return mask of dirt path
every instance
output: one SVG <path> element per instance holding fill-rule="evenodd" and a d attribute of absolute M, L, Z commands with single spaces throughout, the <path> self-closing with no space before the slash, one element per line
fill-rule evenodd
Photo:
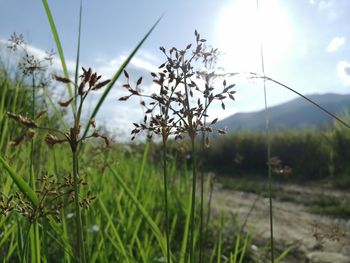
<path fill-rule="evenodd" d="M 299 204 L 288 202 L 275 201 L 273 205 L 274 221 L 274 236 L 277 248 L 282 250 L 294 245 L 289 256 L 285 259 L 282 262 L 343 263 L 350 263 L 350 220 L 338 219 L 331 218 L 327 216 L 313 214 L 308 211 L 308 207 Z M 223 209 L 223 210 L 237 216 L 238 222 L 242 223 L 246 221 L 245 230 L 252 234 L 254 238 L 252 247 L 258 255 L 260 250 L 262 250 L 262 246 L 269 244 L 270 233 L 269 202 L 268 198 L 259 197 L 255 194 L 223 189 L 219 186 L 213 193 L 214 214 Z M 302 193 L 303 189 L 299 187 L 298 191 Z M 266 262 L 262 258 L 260 262 Z"/>

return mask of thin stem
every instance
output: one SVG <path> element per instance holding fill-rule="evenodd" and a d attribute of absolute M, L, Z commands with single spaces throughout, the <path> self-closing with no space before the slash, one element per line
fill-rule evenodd
<path fill-rule="evenodd" d="M 206 228 L 208 228 L 208 226 L 210 218 L 211 212 L 210 214 L 211 210 L 211 205 L 213 190 L 213 178 L 211 177 L 208 179 L 210 180 L 209 185 L 209 193 L 208 200 L 207 213 L 206 224 Z"/>
<path fill-rule="evenodd" d="M 201 168 L 200 175 L 200 224 L 199 243 L 199 262 L 201 263 L 202 261 L 203 238 L 204 226 L 204 178 L 203 163 L 203 159 L 202 157 L 201 163 L 200 170 Z M 206 133 L 204 129 L 202 131 L 202 153 L 205 153 L 206 135 Z M 208 101 L 206 97 L 205 99 L 205 110 L 204 121 L 204 125 L 206 125 L 206 117 Z"/>
<path fill-rule="evenodd" d="M 271 142 L 269 130 L 269 115 L 267 101 L 267 99 L 266 78 L 264 78 L 263 81 L 264 94 L 265 110 L 265 123 L 266 127 L 267 149 L 267 157 L 268 173 L 268 177 L 269 199 L 269 206 L 270 228 L 270 237 L 271 259 L 271 263 L 275 262 L 274 261 L 274 246 L 273 223 L 273 215 L 272 192 L 272 176 L 270 160 L 271 156 Z M 263 42 L 261 37 L 260 42 L 260 49 L 261 67 L 263 76 L 265 77 L 265 65 L 264 61 Z M 256 0 L 257 8 L 258 12 L 259 10 L 259 0 Z M 263 32 L 263 29 L 259 31 Z"/>
<path fill-rule="evenodd" d="M 269 130 L 269 117 L 267 101 L 266 79 L 264 77 L 263 81 L 264 94 L 265 110 L 265 120 L 267 144 L 267 154 L 268 175 L 268 179 L 269 201 L 269 207 L 270 229 L 270 239 L 271 259 L 271 263 L 275 262 L 274 261 L 274 247 L 273 218 L 273 214 L 272 193 L 272 177 L 270 161 L 271 153 L 271 146 Z M 260 45 L 260 49 L 261 65 L 263 77 L 265 75 L 264 57 L 263 50 L 263 44 L 261 39 Z M 257 8 L 259 8 L 258 1 L 258 0 L 257 1 Z"/>
<path fill-rule="evenodd" d="M 79 262 L 82 263 L 86 263 L 85 253 L 84 242 L 84 238 L 82 226 L 82 219 L 79 201 L 79 187 L 78 166 L 78 153 L 75 148 L 75 150 L 72 150 L 73 160 L 73 169 L 74 189 L 74 195 L 76 218 L 77 236 L 78 248 L 78 252 Z"/>
<path fill-rule="evenodd" d="M 310 103 L 312 104 L 322 111 L 336 120 L 346 127 L 350 129 L 350 125 L 329 111 L 325 108 L 315 102 L 302 94 L 294 89 L 278 81 L 266 76 L 260 76 L 257 78 L 262 78 L 268 80 L 285 88 L 289 90 L 306 100 Z"/>
<path fill-rule="evenodd" d="M 170 263 L 170 251 L 169 232 L 169 222 L 168 203 L 168 187 L 167 183 L 168 179 L 167 178 L 167 167 L 166 152 L 167 154 L 166 142 L 167 141 L 163 140 L 163 169 L 164 189 L 164 198 L 165 218 L 165 230 L 167 246 L 167 263 Z"/>
<path fill-rule="evenodd" d="M 32 260 L 36 260 L 35 261 L 40 263 L 40 236 L 38 223 L 36 218 L 33 223 L 33 229 L 32 227 L 30 231 L 31 231 L 30 235 L 32 244 L 30 245 L 34 247 L 32 251 L 33 255 L 32 256 Z M 30 164 L 29 168 L 30 170 L 30 185 L 34 191 L 36 190 L 35 181 L 34 160 L 34 156 L 35 152 L 34 148 L 35 146 L 34 142 L 34 138 L 31 139 L 30 158 Z M 36 112 L 35 103 L 36 98 L 35 89 L 35 77 L 33 72 L 32 75 L 32 109 L 31 116 L 33 120 L 35 117 L 35 110 Z"/>
<path fill-rule="evenodd" d="M 190 262 L 193 263 L 194 261 L 194 252 L 195 254 L 194 247 L 195 247 L 194 243 L 194 236 L 195 206 L 195 198 L 196 188 L 197 172 L 196 165 L 195 146 L 195 137 L 191 135 L 191 142 L 192 162 L 192 188 L 191 205 L 190 224 Z"/>
<path fill-rule="evenodd" d="M 26 259 L 26 252 L 29 241 L 29 234 L 31 230 L 32 225 L 33 224 L 29 223 L 28 230 L 25 236 L 24 240 L 24 244 L 22 254 L 22 258 L 21 256 L 22 262 L 27 262 Z"/>
<path fill-rule="evenodd" d="M 201 263 L 202 261 L 202 255 L 203 237 L 204 227 L 203 227 L 204 209 L 204 174 L 203 169 L 201 166 L 200 183 L 200 224 L 199 243 L 199 262 Z M 203 135 L 204 138 L 205 135 Z M 204 134 L 204 132 L 202 133 Z"/>

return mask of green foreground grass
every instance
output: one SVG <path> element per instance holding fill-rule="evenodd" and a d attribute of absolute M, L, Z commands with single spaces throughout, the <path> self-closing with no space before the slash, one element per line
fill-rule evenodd
<path fill-rule="evenodd" d="M 2 164 L 0 168 L 1 204 L 0 231 L 0 257 L 3 262 L 76 262 L 77 258 L 75 253 L 77 245 L 75 220 L 76 214 L 71 193 L 66 193 L 59 196 L 56 191 L 73 191 L 66 187 L 72 183 L 71 170 L 72 163 L 69 144 L 61 144 L 51 147 L 44 142 L 45 132 L 39 130 L 31 137 L 24 137 L 22 143 L 15 147 L 13 139 L 27 130 L 28 128 L 19 126 L 5 115 L 9 111 L 25 115 L 31 107 L 30 87 L 24 81 L 14 82 L 3 68 L 0 73 L 1 102 L 0 106 L 1 126 L 1 150 Z M 142 150 L 132 152 L 126 151 L 124 146 L 112 143 L 107 147 L 103 144 L 103 140 L 98 140 L 85 143 L 79 156 L 80 204 L 82 211 L 83 230 L 86 258 L 88 262 L 163 262 L 166 255 L 165 225 L 163 204 L 162 167 L 149 162 L 148 151 L 152 144 L 148 145 Z M 188 262 L 188 237 L 191 203 L 191 174 L 189 168 L 178 169 L 174 160 L 170 160 L 168 167 L 169 216 L 170 220 L 169 234 L 172 262 Z M 248 258 L 249 239 L 245 234 L 241 233 L 232 226 L 230 241 L 225 241 L 219 219 L 210 218 L 205 229 L 203 260 L 207 262 L 242 262 Z M 54 113 L 49 113 L 40 120 L 40 125 L 51 124 L 56 125 Z M 36 179 L 33 188 L 37 190 L 30 195 L 26 188 L 29 184 L 31 173 Z M 198 243 L 199 226 L 195 225 L 194 243 Z M 48 106 L 37 101 L 37 108 Z M 210 185 L 206 183 L 206 197 Z M 199 213 L 197 209 L 195 217 L 197 221 Z M 204 210 L 206 219 L 209 210 Z M 35 148 L 32 152 L 32 142 Z"/>
<path fill-rule="evenodd" d="M 239 229 L 235 223 L 224 214 L 215 219 L 210 216 L 211 192 L 213 184 L 210 178 L 205 183 L 196 164 L 204 161 L 198 154 L 197 134 L 214 131 L 217 118 L 210 124 L 206 124 L 207 110 L 212 101 L 217 100 L 225 110 L 224 99 L 229 98 L 234 101 L 234 84 L 229 85 L 223 79 L 221 93 L 212 87 L 216 75 L 213 66 L 217 57 L 217 49 L 208 49 L 203 38 L 195 31 L 196 42 L 181 50 L 160 48 L 166 58 L 158 73 L 152 73 L 154 80 L 159 86 L 159 94 L 140 94 L 141 76 L 135 86 L 129 83 L 129 76 L 125 68 L 159 22 L 160 17 L 135 47 L 110 80 L 100 80 L 100 76 L 89 68 L 84 70 L 79 80 L 79 57 L 82 14 L 82 0 L 79 16 L 78 45 L 74 80 L 70 79 L 63 51 L 52 14 L 47 1 L 43 0 L 43 6 L 48 18 L 62 66 L 62 76 L 53 75 L 55 80 L 66 86 L 69 98 L 57 103 L 47 87 L 45 60 L 32 60 L 24 47 L 25 56 L 17 79 L 4 66 L 0 70 L 0 176 L 0 257 L 3 262 L 140 262 L 219 263 L 223 262 L 238 263 L 259 261 L 250 256 L 250 236 Z M 163 165 L 159 165 L 159 156 L 148 156 L 155 144 L 147 143 L 140 151 L 126 152 L 123 146 L 109 141 L 108 136 L 96 128 L 95 117 L 113 86 L 123 72 L 128 81 L 123 86 L 130 94 L 119 99 L 125 101 L 132 96 L 139 96 L 145 109 L 144 123 L 134 124 L 133 136 L 143 130 L 163 136 Z M 222 159 L 229 168 L 234 161 L 240 170 L 243 166 L 259 167 L 265 170 L 267 160 L 270 187 L 272 183 L 270 151 L 266 152 L 272 146 L 265 140 L 257 140 L 259 151 L 266 156 L 261 158 L 241 152 L 249 147 L 243 137 L 243 148 L 238 144 L 239 150 L 225 160 L 225 151 L 233 152 L 231 147 L 217 147 L 220 153 L 208 158 L 219 166 Z M 270 262 L 277 263 L 289 252 L 288 247 L 275 257 L 274 251 L 272 197 L 284 196 L 280 193 L 256 184 L 239 183 L 235 182 L 233 186 L 247 190 L 268 193 L 271 227 L 270 244 L 266 246 L 270 253 Z M 168 138 L 172 135 L 178 138 L 187 137 L 191 142 L 191 171 L 176 153 L 168 160 L 167 149 Z M 312 202 L 330 213 L 344 213 L 347 206 L 326 196 Z M 88 94 L 105 87 L 90 116 L 85 116 L 84 103 Z M 201 60 L 208 72 L 204 73 L 195 68 L 194 64 Z M 21 48 L 22 37 L 14 34 L 11 41 Z M 292 89 L 265 76 L 253 76 L 274 82 L 302 96 Z M 199 85 L 193 80 L 194 76 L 205 81 L 205 85 Z M 335 162 L 326 168 L 333 176 Z M 320 109 L 335 118 L 331 113 L 309 100 Z M 333 161 L 333 155 L 320 156 Z M 201 148 L 205 146 L 206 139 L 204 134 Z M 152 99 L 152 103 L 142 101 L 143 98 Z M 218 133 L 225 133 L 219 128 Z"/>

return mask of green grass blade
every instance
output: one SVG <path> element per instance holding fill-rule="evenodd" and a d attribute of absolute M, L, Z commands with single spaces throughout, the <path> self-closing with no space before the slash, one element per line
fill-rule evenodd
<path fill-rule="evenodd" d="M 31 262 L 40 263 L 40 240 L 38 240 L 38 224 L 35 220 L 31 227 L 29 232 L 30 240 L 31 258 Z"/>
<path fill-rule="evenodd" d="M 149 150 L 150 143 L 146 143 L 143 154 L 141 166 L 137 177 L 136 190 L 135 195 L 138 196 L 140 190 L 141 182 L 142 184 L 142 179 L 144 171 L 145 165 L 146 164 Z"/>
<path fill-rule="evenodd" d="M 0 238 L 0 246 L 1 248 L 4 244 L 4 243 L 8 241 L 14 233 L 15 231 L 16 225 L 14 224 L 12 224 L 11 227 L 10 227 L 6 229 L 7 228 L 2 228 L 2 236 Z"/>
<path fill-rule="evenodd" d="M 244 244 L 241 251 L 239 261 L 239 263 L 243 263 L 243 260 L 246 254 L 247 249 L 248 245 L 248 244 L 250 241 L 250 239 L 248 235 L 247 234 L 244 240 Z"/>
<path fill-rule="evenodd" d="M 233 256 L 233 258 L 232 263 L 236 263 L 237 262 L 238 252 L 239 254 L 240 242 L 240 233 L 238 232 L 236 236 L 235 245 Z"/>
<path fill-rule="evenodd" d="M 217 263 L 220 263 L 221 262 L 222 250 L 223 234 L 223 225 L 224 221 L 223 216 L 223 212 L 222 212 L 220 220 L 220 226 L 218 238 L 217 255 Z"/>
<path fill-rule="evenodd" d="M 0 162 L 5 169 L 11 177 L 15 183 L 24 195 L 28 198 L 31 203 L 35 206 L 39 203 L 38 198 L 36 194 L 32 189 L 23 179 L 23 178 L 18 175 L 9 165 L 0 155 Z"/>
<path fill-rule="evenodd" d="M 56 45 L 57 49 L 60 59 L 63 71 L 65 77 L 69 79 L 69 73 L 67 68 L 63 51 L 59 37 L 54 21 L 51 11 L 48 4 L 46 0 L 42 0 L 42 1 L 51 29 Z M 71 97 L 73 97 L 73 94 L 72 89 L 70 83 L 67 83 L 68 90 L 70 98 Z"/>
<path fill-rule="evenodd" d="M 279 255 L 274 261 L 274 263 L 279 263 L 286 255 L 287 257 L 287 255 L 294 247 L 294 245 L 293 245 L 291 246 L 290 246 Z"/>
<path fill-rule="evenodd" d="M 62 235 L 64 239 L 68 241 L 68 234 L 66 218 L 65 213 L 64 211 L 61 212 L 61 216 L 62 222 L 61 220 L 62 230 Z M 64 253 L 64 257 L 65 261 L 63 262 L 69 263 L 71 262 L 69 252 L 68 254 L 66 250 Z"/>
<path fill-rule="evenodd" d="M 161 231 L 158 227 L 154 220 L 151 217 L 143 206 L 127 186 L 123 180 L 117 172 L 109 165 L 108 166 L 109 169 L 125 192 L 129 197 L 137 208 L 144 218 L 145 220 L 151 228 L 162 250 L 164 257 L 166 254 L 166 250 L 165 241 Z"/>
<path fill-rule="evenodd" d="M 90 120 L 94 119 L 103 103 L 110 91 L 113 86 L 123 71 L 130 61 L 152 32 L 160 21 L 162 19 L 163 15 L 155 22 L 155 23 L 150 29 L 147 33 L 134 49 L 126 59 L 114 75 L 109 83 L 106 88 L 101 97 L 97 103 L 90 117 Z M 91 124 L 91 122 L 87 122 L 87 125 L 85 129 L 84 133 L 82 137 L 84 138 L 87 134 Z"/>
<path fill-rule="evenodd" d="M 74 96 L 76 99 L 77 93 L 79 70 L 80 52 L 80 48 L 81 30 L 82 12 L 82 0 L 80 0 L 79 20 L 78 35 L 77 51 L 76 64 L 75 72 L 74 85 L 75 83 L 74 92 Z M 77 106 L 77 100 L 74 100 L 74 104 L 75 110 L 76 112 Z"/>
<path fill-rule="evenodd" d="M 190 196 L 188 200 L 189 201 L 188 206 L 188 208 L 186 214 L 186 218 L 184 230 L 182 244 L 181 243 L 180 259 L 180 263 L 185 262 L 186 257 L 186 253 L 188 241 L 188 237 L 190 222 L 190 214 L 192 201 Z"/>
<path fill-rule="evenodd" d="M 52 108 L 54 114 L 57 118 L 60 123 L 65 130 L 68 130 L 68 127 L 64 120 L 62 115 L 57 108 L 51 98 L 48 91 L 47 87 L 45 87 L 44 90 L 45 97 L 47 98 L 49 103 Z"/>
<path fill-rule="evenodd" d="M 102 247 L 104 244 L 104 239 L 101 239 L 97 246 L 98 247 L 94 250 L 92 255 L 90 259 L 90 262 L 93 263 L 97 262 L 98 256 L 99 258 L 100 253 L 102 253 Z"/>
<path fill-rule="evenodd" d="M 121 252 L 123 255 L 125 259 L 125 262 L 130 262 L 125 248 L 120 236 L 112 220 L 112 218 L 103 202 L 99 197 L 98 199 L 100 207 L 105 215 L 111 227 L 113 235 L 116 239 L 117 243 L 117 247 Z"/>

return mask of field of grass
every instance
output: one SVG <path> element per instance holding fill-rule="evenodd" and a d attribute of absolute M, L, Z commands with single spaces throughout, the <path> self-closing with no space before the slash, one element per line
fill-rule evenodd
<path fill-rule="evenodd" d="M 288 247 L 274 249 L 272 206 L 273 198 L 287 199 L 291 197 L 272 185 L 272 173 L 276 171 L 287 175 L 290 164 L 294 173 L 301 173 L 310 168 L 317 175 L 326 172 L 332 177 L 336 173 L 345 174 L 347 167 L 340 171 L 334 168 L 343 161 L 345 154 L 330 156 L 327 149 L 316 156 L 319 134 L 296 135 L 292 133 L 273 141 L 281 144 L 279 149 L 283 149 L 274 160 L 270 153 L 271 139 L 279 137 L 252 137 L 245 135 L 227 141 L 215 140 L 210 151 L 204 150 L 209 143 L 209 132 L 225 133 L 220 129 L 215 129 L 216 119 L 207 124 L 207 111 L 213 101 L 218 101 L 224 110 L 227 99 L 234 100 L 234 85 L 221 78 L 219 90 L 213 88 L 217 50 L 208 48 L 203 44 L 207 41 L 195 30 L 195 41 L 182 49 L 161 47 L 165 62 L 159 67 L 160 73 L 151 73 L 154 81 L 159 87 L 159 93 L 145 94 L 141 93 L 142 77 L 133 85 L 125 68 L 159 22 L 159 18 L 110 79 L 105 79 L 90 68 L 79 68 L 80 24 L 79 29 L 76 68 L 74 74 L 68 71 L 54 20 L 47 2 L 43 1 L 62 66 L 61 74 L 52 76 L 56 84 L 67 88 L 66 100 L 57 99 L 49 90 L 50 58 L 34 59 L 25 46 L 22 35 L 12 35 L 9 41 L 9 48 L 22 50 L 19 70 L 14 72 L 2 65 L 0 71 L 0 257 L 3 262 L 169 262 L 199 263 L 222 262 L 238 263 L 260 261 L 253 257 L 250 234 L 242 231 L 239 224 L 224 212 L 212 216 L 211 205 L 214 180 L 209 176 L 205 176 L 204 169 L 213 169 L 213 163 L 223 169 L 216 171 L 262 172 L 270 176 L 264 183 L 233 180 L 224 181 L 226 188 L 264 194 L 269 199 L 270 239 L 266 247 L 270 262 L 279 263 L 289 251 Z M 138 144 L 116 144 L 109 134 L 98 128 L 96 116 L 113 86 L 120 77 L 126 79 L 124 96 L 118 99 L 126 102 L 132 96 L 139 97 L 145 113 L 143 122 L 134 124 L 132 140 L 142 131 L 147 131 L 148 141 Z M 316 211 L 320 208 L 332 215 L 350 216 L 347 201 L 340 201 L 331 196 L 322 195 L 306 202 Z M 104 90 L 93 109 L 88 116 L 85 108 L 88 95 L 98 90 Z M 306 145 L 310 151 L 284 165 L 284 157 Z M 337 152 L 348 137 L 335 136 L 332 151 Z M 185 139 L 185 150 L 173 139 Z M 300 148 L 284 148 L 291 141 Z M 151 140 L 157 136 L 162 140 L 157 145 Z M 325 163 L 330 160 L 330 166 L 318 166 L 317 162 Z M 313 159 L 307 158 L 311 151 Z M 338 128 L 339 134 L 343 134 L 343 130 Z M 207 71 L 198 71 L 204 67 Z"/>
<path fill-rule="evenodd" d="M 30 87 L 21 82 L 12 81 L 6 74 L 6 69 L 1 70 L 1 122 L 2 148 L 1 184 L 0 258 L 5 262 L 77 262 L 76 251 L 78 246 L 74 189 L 72 174 L 72 165 L 71 150 L 68 143 L 53 145 L 45 143 L 45 131 L 35 130 L 29 138 L 26 134 L 20 144 L 15 138 L 27 133 L 30 128 L 16 124 L 16 121 L 7 116 L 6 112 L 10 111 L 25 115 L 32 105 L 23 102 L 31 98 Z M 125 150 L 126 146 L 112 143 L 105 147 L 103 138 L 85 143 L 79 155 L 79 202 L 83 227 L 84 245 L 87 262 L 163 262 L 166 255 L 165 218 L 163 203 L 163 187 L 162 166 L 150 163 L 148 152 L 153 143 L 145 145 L 143 149 Z M 168 165 L 169 227 L 169 242 L 171 250 L 171 261 L 176 262 L 188 262 L 188 238 L 191 202 L 191 171 L 185 168 L 178 171 L 175 162 L 170 160 Z M 242 243 L 237 245 L 223 241 L 219 235 L 218 220 L 213 219 L 206 223 L 203 260 L 210 262 L 221 260 L 216 254 L 223 249 L 228 256 L 230 252 L 239 251 L 247 246 L 244 235 L 237 237 Z M 55 117 L 48 114 L 37 121 L 42 125 L 60 125 L 54 122 Z M 195 243 L 198 244 L 199 225 L 195 225 Z M 36 100 L 38 111 L 45 105 Z M 30 176 L 34 177 L 34 184 L 30 183 Z M 34 203 L 30 194 L 39 201 Z M 198 221 L 199 214 L 197 209 L 195 217 Z M 207 219 L 207 208 L 204 212 Z"/>
<path fill-rule="evenodd" d="M 177 169 L 175 160 L 168 159 L 167 140 L 170 134 L 180 137 L 187 135 L 191 139 L 194 152 L 197 131 L 204 127 L 201 122 L 211 101 L 217 99 L 223 100 L 233 86 L 223 83 L 224 90 L 214 95 L 207 85 L 205 91 L 207 100 L 204 108 L 200 103 L 196 109 L 190 108 L 189 96 L 193 97 L 193 87 L 191 61 L 206 55 L 200 34 L 196 32 L 196 52 L 182 68 L 183 73 L 176 82 L 185 84 L 184 94 L 177 93 L 177 103 L 182 103 L 184 112 L 176 113 L 172 107 L 174 97 L 168 99 L 163 91 L 152 98 L 163 115 L 156 118 L 151 117 L 150 126 L 135 124 L 135 135 L 142 129 L 148 129 L 150 134 L 162 135 L 163 139 L 162 164 L 149 162 L 148 150 L 154 145 L 149 141 L 140 151 L 124 151 L 125 146 L 116 144 L 109 136 L 96 127 L 95 117 L 116 80 L 123 74 L 129 83 L 129 74 L 124 70 L 131 59 L 156 26 L 158 20 L 117 70 L 111 80 L 104 80 L 90 69 L 79 70 L 79 47 L 77 52 L 76 69 L 73 81 L 67 69 L 59 37 L 48 3 L 43 1 L 62 66 L 62 74 L 53 76 L 56 83 L 67 87 L 69 99 L 59 100 L 49 92 L 50 58 L 34 58 L 27 49 L 22 34 L 12 34 L 7 46 L 14 52 L 20 50 L 19 69 L 14 72 L 3 66 L 0 70 L 0 118 L 1 123 L 0 156 L 1 187 L 0 204 L 0 258 L 6 262 L 243 262 L 248 252 L 248 236 L 235 230 L 228 243 L 223 237 L 223 226 L 218 219 L 210 218 L 207 194 L 211 184 L 198 175 L 196 162 L 193 155 L 191 169 Z M 85 115 L 85 101 L 89 94 L 103 88 L 104 91 L 89 117 Z M 123 86 L 132 94 L 119 100 L 127 100 L 131 95 L 147 97 L 139 93 L 138 86 L 143 81 L 140 77 L 135 88 L 128 83 Z M 165 66 L 169 73 L 169 85 L 174 79 L 170 67 L 176 67 L 175 63 Z M 163 88 L 164 76 L 154 74 L 155 81 Z M 185 52 L 178 50 L 171 50 L 177 53 L 175 60 L 184 60 Z M 178 116 L 179 120 L 169 119 L 170 112 Z M 200 188 L 200 198 L 195 197 Z M 19 57 L 14 54 L 14 62 Z M 167 56 L 164 47 L 162 52 Z M 196 186 L 198 178 L 200 186 Z M 179 125 L 180 118 L 183 126 Z"/>

